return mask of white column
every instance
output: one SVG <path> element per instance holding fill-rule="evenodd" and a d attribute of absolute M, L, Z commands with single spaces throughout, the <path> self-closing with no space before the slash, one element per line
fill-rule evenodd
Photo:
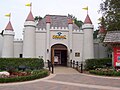
<path fill-rule="evenodd" d="M 36 39 L 35 41 L 36 37 L 34 36 L 36 36 L 35 32 L 36 26 L 35 22 L 31 21 L 26 21 L 24 25 L 25 29 L 24 27 L 24 31 L 23 44 L 23 57 L 26 58 L 35 58 L 36 57 L 35 52 L 36 54 Z"/>
<path fill-rule="evenodd" d="M 50 60 L 50 50 L 51 52 L 50 47 L 50 23 L 46 23 L 46 28 L 47 32 L 46 35 L 47 33 L 46 38 L 47 40 L 46 45 L 47 43 L 46 48 L 46 60 Z"/>
<path fill-rule="evenodd" d="M 14 56 L 14 42 L 13 44 L 14 38 L 14 32 L 9 30 L 5 30 L 4 32 L 3 43 L 2 56 L 4 58 L 13 58 Z"/>
<path fill-rule="evenodd" d="M 72 34 L 73 24 L 69 24 L 68 26 L 69 30 L 69 50 L 70 48 L 69 53 L 69 59 L 72 60 L 73 58 L 73 54 L 72 41 Z"/>
<path fill-rule="evenodd" d="M 83 48 L 84 52 L 84 60 L 89 59 L 95 58 L 94 57 L 94 53 L 93 40 L 93 25 L 91 24 L 85 24 L 82 26 L 84 33 L 84 46 L 83 44 L 84 50 Z"/>

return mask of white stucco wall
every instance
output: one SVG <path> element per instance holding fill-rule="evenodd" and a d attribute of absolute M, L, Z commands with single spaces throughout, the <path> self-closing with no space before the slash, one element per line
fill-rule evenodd
<path fill-rule="evenodd" d="M 23 40 L 23 57 L 28 58 L 35 58 L 36 54 L 35 56 L 36 50 L 35 52 L 36 46 L 35 48 L 36 44 L 35 46 L 36 43 L 35 40 L 36 42 L 35 37 L 36 33 L 35 35 L 36 26 L 35 22 L 31 21 L 26 21 L 24 25 L 25 29 L 24 27 Z"/>
<path fill-rule="evenodd" d="M 39 55 L 41 59 L 42 57 L 44 61 L 45 59 L 46 61 L 46 53 L 47 49 L 46 48 L 46 32 L 37 32 L 36 35 L 36 56 L 38 59 Z"/>
<path fill-rule="evenodd" d="M 13 44 L 14 36 L 14 32 L 10 30 L 6 30 L 4 31 L 3 42 L 2 55 L 2 57 L 9 58 L 13 58 L 14 56 L 14 42 Z"/>
<path fill-rule="evenodd" d="M 94 45 L 94 56 L 95 58 L 99 58 L 99 44 L 95 42 Z"/>
<path fill-rule="evenodd" d="M 94 40 L 94 57 L 97 58 L 108 58 L 108 56 L 107 47 L 103 46 L 104 45 L 97 40 Z"/>
<path fill-rule="evenodd" d="M 55 44 L 62 44 L 66 46 L 67 47 L 69 47 L 68 42 L 69 42 L 68 31 L 69 30 L 64 31 L 56 30 L 51 30 L 50 35 L 50 41 L 51 39 L 50 43 L 50 47 L 51 46 Z M 53 39 L 53 35 L 59 35 L 56 33 L 61 32 L 62 34 L 60 35 L 66 35 L 66 39 Z"/>
<path fill-rule="evenodd" d="M 0 35 L 0 58 L 2 56 L 2 52 L 3 44 L 3 36 Z"/>
<path fill-rule="evenodd" d="M 100 43 L 99 44 L 99 58 L 107 58 L 108 57 L 107 54 L 107 48 L 102 45 L 104 44 Z"/>
<path fill-rule="evenodd" d="M 83 58 L 83 33 L 73 33 L 73 46 L 72 44 L 73 48 L 72 47 L 73 60 L 75 60 L 81 62 Z M 80 57 L 76 57 L 75 54 L 76 53 L 80 53 Z"/>
<path fill-rule="evenodd" d="M 82 28 L 84 32 L 84 60 L 89 59 L 95 58 L 94 57 L 94 52 L 93 39 L 93 25 L 89 24 L 84 24 L 82 27 Z"/>
<path fill-rule="evenodd" d="M 16 41 L 15 39 L 14 44 L 14 56 L 15 58 L 19 58 L 21 53 L 22 55 L 23 53 L 23 41 L 22 40 L 20 41 Z"/>

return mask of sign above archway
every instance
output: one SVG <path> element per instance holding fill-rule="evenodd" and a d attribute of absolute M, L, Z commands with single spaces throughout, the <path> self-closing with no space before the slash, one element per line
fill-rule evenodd
<path fill-rule="evenodd" d="M 52 38 L 55 39 L 66 39 L 66 35 L 62 35 L 62 32 L 58 32 L 57 35 L 53 35 Z"/>

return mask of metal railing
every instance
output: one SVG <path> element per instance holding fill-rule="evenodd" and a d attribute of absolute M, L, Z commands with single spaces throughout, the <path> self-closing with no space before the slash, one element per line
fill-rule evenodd
<path fill-rule="evenodd" d="M 50 60 L 47 60 L 48 64 L 48 68 L 51 73 L 54 73 L 54 64 L 51 63 Z"/>
<path fill-rule="evenodd" d="M 75 69 L 79 71 L 81 73 L 83 73 L 83 63 L 81 63 L 77 61 L 75 63 L 75 60 L 70 60 L 70 67 Z M 54 73 L 54 64 L 52 64 L 50 60 L 47 60 L 48 64 L 48 70 L 52 73 Z"/>
<path fill-rule="evenodd" d="M 77 70 L 81 73 L 83 73 L 83 63 L 81 61 L 81 63 L 77 61 L 75 63 L 75 60 L 70 60 L 70 67 L 71 67 Z"/>

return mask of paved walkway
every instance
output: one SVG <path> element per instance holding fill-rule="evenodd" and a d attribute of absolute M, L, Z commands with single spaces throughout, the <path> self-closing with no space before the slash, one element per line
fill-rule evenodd
<path fill-rule="evenodd" d="M 115 78 L 111 77 L 94 76 L 94 75 L 81 74 L 74 70 L 74 69 L 62 67 L 56 67 L 55 72 L 55 74 L 51 74 L 51 75 L 45 78 L 37 80 L 29 81 L 28 82 L 16 83 L 0 84 L 0 90 L 120 90 L 120 77 Z"/>
<path fill-rule="evenodd" d="M 73 69 L 69 67 L 64 67 L 56 66 L 54 72 L 56 74 L 79 74 L 79 72 L 74 69 Z"/>

